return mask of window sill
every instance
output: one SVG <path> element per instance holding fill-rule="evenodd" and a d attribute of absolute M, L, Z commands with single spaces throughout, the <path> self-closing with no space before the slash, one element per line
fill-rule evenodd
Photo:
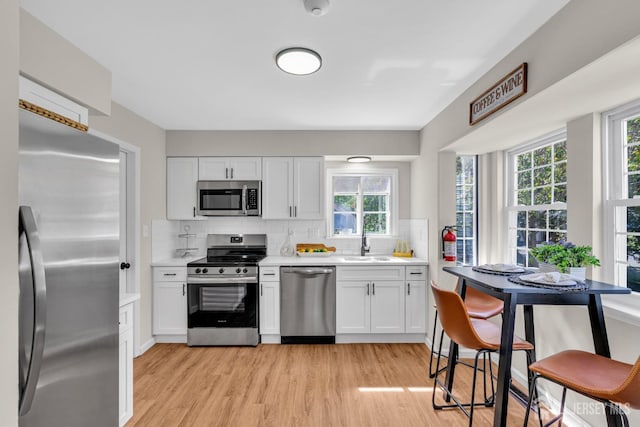
<path fill-rule="evenodd" d="M 640 294 L 635 292 L 630 295 L 606 296 L 606 295 L 602 297 L 604 313 L 606 317 L 608 317 L 636 326 L 640 327 Z"/>

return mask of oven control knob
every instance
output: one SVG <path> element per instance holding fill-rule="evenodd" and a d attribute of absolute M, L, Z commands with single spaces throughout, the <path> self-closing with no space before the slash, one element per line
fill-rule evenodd
<path fill-rule="evenodd" d="M 197 274 L 201 273 L 201 269 L 200 268 L 196 268 L 195 271 L 196 275 Z"/>
<path fill-rule="evenodd" d="M 249 269 L 245 268 L 241 271 L 246 274 L 248 271 L 248 270 Z"/>
<path fill-rule="evenodd" d="M 224 273 L 225 270 L 222 268 L 221 268 L 217 271 L 221 274 Z"/>
<path fill-rule="evenodd" d="M 241 273 L 241 269 L 239 268 L 237 268 L 236 271 L 237 274 Z"/>
<path fill-rule="evenodd" d="M 206 268 L 205 267 L 202 271 L 202 273 L 206 273 L 204 274 L 208 273 L 208 269 Z"/>

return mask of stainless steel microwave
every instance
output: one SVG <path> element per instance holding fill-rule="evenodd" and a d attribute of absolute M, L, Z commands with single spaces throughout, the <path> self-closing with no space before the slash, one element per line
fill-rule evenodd
<path fill-rule="evenodd" d="M 197 193 L 198 203 L 197 214 L 203 216 L 261 216 L 261 181 L 197 181 Z"/>

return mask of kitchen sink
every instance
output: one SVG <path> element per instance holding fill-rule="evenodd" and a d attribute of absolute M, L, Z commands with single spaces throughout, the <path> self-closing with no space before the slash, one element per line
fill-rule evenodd
<path fill-rule="evenodd" d="M 390 261 L 393 259 L 391 257 L 385 256 L 346 256 L 345 258 L 344 256 L 344 261 L 351 262 L 370 262 L 372 261 L 377 262 L 385 262 Z"/>

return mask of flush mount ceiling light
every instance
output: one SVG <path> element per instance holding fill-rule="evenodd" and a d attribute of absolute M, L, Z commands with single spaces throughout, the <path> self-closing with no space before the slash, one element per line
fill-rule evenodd
<path fill-rule="evenodd" d="M 327 13 L 329 6 L 329 0 L 303 0 L 305 9 L 311 14 L 315 16 L 321 16 Z"/>
<path fill-rule="evenodd" d="M 299 75 L 306 75 L 314 73 L 321 67 L 322 61 L 320 55 L 316 52 L 310 49 L 298 47 L 281 50 L 276 56 L 276 64 L 281 70 L 290 74 Z"/>
<path fill-rule="evenodd" d="M 353 163 L 364 163 L 369 162 L 372 160 L 371 157 L 367 156 L 352 156 L 347 158 L 347 161 Z"/>

